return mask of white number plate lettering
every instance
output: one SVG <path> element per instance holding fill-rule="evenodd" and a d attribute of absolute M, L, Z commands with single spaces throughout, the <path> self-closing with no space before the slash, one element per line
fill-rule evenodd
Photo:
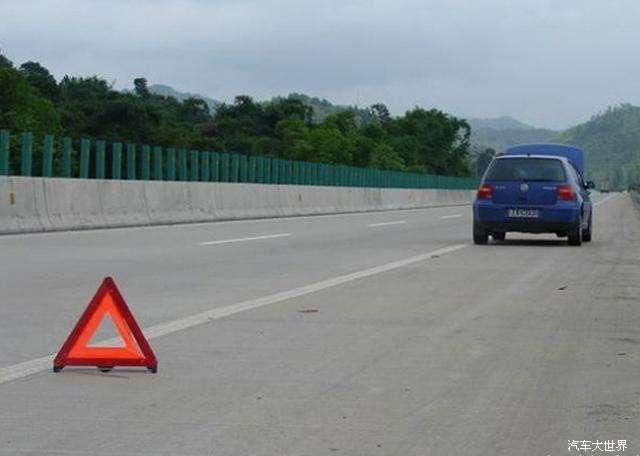
<path fill-rule="evenodd" d="M 508 217 L 513 218 L 539 218 L 539 210 L 535 209 L 508 209 Z"/>

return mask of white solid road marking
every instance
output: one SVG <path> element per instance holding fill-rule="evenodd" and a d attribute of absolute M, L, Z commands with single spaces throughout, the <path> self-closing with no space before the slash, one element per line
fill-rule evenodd
<path fill-rule="evenodd" d="M 401 221 L 396 221 L 384 222 L 369 224 L 368 227 L 376 227 L 394 225 L 404 224 L 407 222 L 403 220 L 399 220 Z"/>
<path fill-rule="evenodd" d="M 611 194 L 599 201 L 594 203 L 594 206 L 597 206 L 617 196 L 618 196 L 617 192 L 616 194 Z"/>
<path fill-rule="evenodd" d="M 199 245 L 203 246 L 224 244 L 248 241 L 268 239 L 287 237 L 292 235 L 292 233 L 278 233 L 280 234 L 267 235 L 251 237 L 230 239 L 213 241 L 205 242 L 200 243 Z"/>
<path fill-rule="evenodd" d="M 465 248 L 469 244 L 457 244 L 430 252 L 351 273 L 275 294 L 230 305 L 216 308 L 193 315 L 149 327 L 143 330 L 146 337 L 151 339 L 170 334 L 238 313 L 276 303 L 312 293 L 363 278 L 386 272 L 420 262 Z M 53 360 L 55 355 L 50 355 L 9 366 L 0 369 L 0 384 L 25 377 L 33 374 L 51 369 Z M 111 339 L 98 344 L 115 343 L 116 339 Z"/>
<path fill-rule="evenodd" d="M 458 218 L 462 217 L 462 214 L 451 214 L 453 215 L 447 215 L 439 217 L 442 219 L 449 219 Z"/>

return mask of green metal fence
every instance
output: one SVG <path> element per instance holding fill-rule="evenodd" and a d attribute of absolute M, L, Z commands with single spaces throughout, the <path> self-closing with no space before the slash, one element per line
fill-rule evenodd
<path fill-rule="evenodd" d="M 0 130 L 0 175 L 9 175 L 103 179 L 221 182 L 240 182 L 276 184 L 402 188 L 475 189 L 478 181 L 471 178 L 411 173 L 281 159 L 267 156 L 250 156 L 243 154 L 168 148 L 157 146 L 115 143 L 108 144 L 104 141 L 85 139 L 77 141 L 67 137 L 62 138 L 46 135 L 36 141 L 32 133 L 24 133 L 15 137 L 5 130 Z"/>

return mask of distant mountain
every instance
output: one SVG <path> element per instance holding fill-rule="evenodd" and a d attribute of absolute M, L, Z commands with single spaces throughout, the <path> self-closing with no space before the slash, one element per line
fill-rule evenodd
<path fill-rule="evenodd" d="M 337 105 L 333 104 L 327 100 L 298 93 L 292 93 L 284 98 L 297 99 L 313 109 L 314 116 L 313 117 L 314 122 L 322 122 L 327 116 L 352 109 L 356 113 L 356 118 L 363 124 L 371 122 L 373 118 L 368 109 L 355 106 Z M 276 97 L 271 100 L 276 100 L 282 97 Z"/>
<path fill-rule="evenodd" d="M 609 108 L 605 111 L 594 116 L 588 121 L 564 131 L 556 138 L 558 142 L 576 145 L 585 149 L 587 173 L 590 178 L 600 185 L 605 185 L 615 189 L 622 189 L 640 185 L 640 107 L 627 104 L 623 104 L 618 106 Z"/>
<path fill-rule="evenodd" d="M 546 129 L 538 128 L 519 121 L 511 117 L 505 117 L 482 119 L 473 118 L 467 120 L 471 128 L 471 142 L 474 149 L 492 148 L 497 152 L 501 152 L 505 149 L 516 144 L 543 142 L 550 142 L 558 135 L 557 131 Z"/>
<path fill-rule="evenodd" d="M 169 86 L 160 84 L 154 84 L 147 87 L 152 94 L 175 98 L 179 101 L 183 101 L 189 98 L 194 98 L 202 100 L 206 102 L 212 115 L 222 103 L 221 101 L 217 100 L 198 94 L 194 94 L 186 92 L 181 92 Z"/>
<path fill-rule="evenodd" d="M 348 110 L 352 110 L 356 113 L 356 117 L 363 123 L 369 123 L 372 119 L 370 112 L 366 109 L 355 106 L 349 106 L 333 104 L 327 100 L 298 93 L 292 93 L 285 97 L 274 97 L 271 101 L 283 98 L 291 98 L 298 99 L 313 109 L 314 117 L 314 122 L 322 122 L 327 116 Z M 157 84 L 148 86 L 149 91 L 153 94 L 176 98 L 179 102 L 189 98 L 196 98 L 206 101 L 212 115 L 224 102 L 198 94 L 185 92 L 181 92 L 167 85 Z"/>
<path fill-rule="evenodd" d="M 598 186 L 616 189 L 623 189 L 640 185 L 640 107 L 627 104 L 622 104 L 595 115 L 588 121 L 563 131 L 558 131 L 536 128 L 508 117 L 493 119 L 472 119 L 468 120 L 472 128 L 472 161 L 480 160 L 484 149 L 489 147 L 499 153 L 509 146 L 525 143 L 553 142 L 576 145 L 584 149 L 586 156 L 586 172 L 588 178 L 595 181 Z"/>
<path fill-rule="evenodd" d="M 501 152 L 511 146 L 519 144 L 553 142 L 558 135 L 557 131 L 535 128 L 537 129 L 507 129 L 503 130 L 483 129 L 472 129 L 471 142 L 474 147 L 487 148 L 492 148 L 497 152 Z"/>
<path fill-rule="evenodd" d="M 467 119 L 467 121 L 473 130 L 494 130 L 498 131 L 509 130 L 533 130 L 537 128 L 508 116 L 502 116 L 502 117 L 482 119 L 480 118 L 473 118 Z"/>

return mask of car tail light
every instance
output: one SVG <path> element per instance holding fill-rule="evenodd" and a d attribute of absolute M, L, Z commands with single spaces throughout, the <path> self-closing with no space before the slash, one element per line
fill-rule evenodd
<path fill-rule="evenodd" d="M 479 187 L 479 188 L 477 192 L 477 198 L 480 199 L 490 199 L 492 196 L 492 188 L 489 184 L 484 184 Z"/>
<path fill-rule="evenodd" d="M 571 186 L 567 185 L 559 185 L 556 190 L 557 198 L 561 200 L 572 201 L 576 199 L 576 195 Z"/>

